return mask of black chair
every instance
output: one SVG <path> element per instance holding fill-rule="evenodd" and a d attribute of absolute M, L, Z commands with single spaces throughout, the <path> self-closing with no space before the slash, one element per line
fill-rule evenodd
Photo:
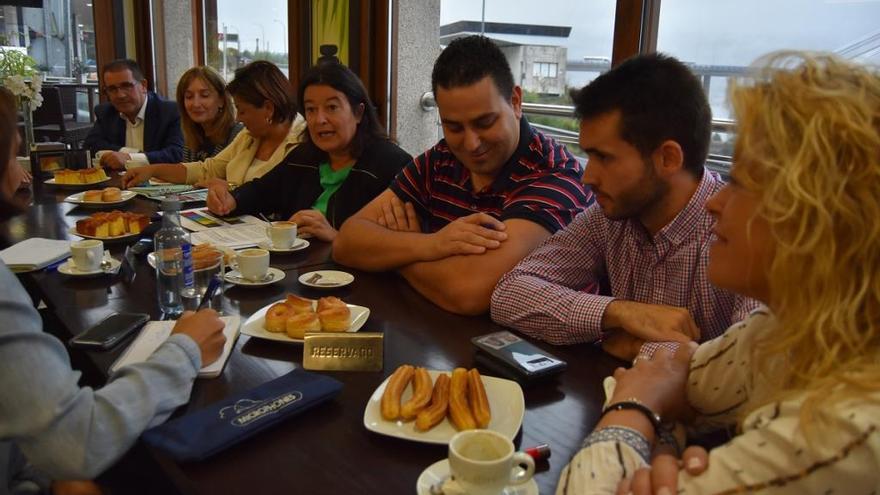
<path fill-rule="evenodd" d="M 36 141 L 59 141 L 69 144 L 74 148 L 79 148 L 81 143 L 86 137 L 93 124 L 76 122 L 74 113 L 70 120 L 65 117 L 61 92 L 58 87 L 45 85 L 42 89 L 43 104 L 33 112 L 34 136 Z"/>

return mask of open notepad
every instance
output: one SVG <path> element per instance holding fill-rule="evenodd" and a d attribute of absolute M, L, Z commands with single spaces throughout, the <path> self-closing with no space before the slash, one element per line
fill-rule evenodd
<path fill-rule="evenodd" d="M 39 238 L 29 238 L 1 251 L 0 258 L 13 272 L 26 272 L 40 269 L 70 256 L 70 241 Z"/>
<path fill-rule="evenodd" d="M 111 374 L 126 365 L 142 362 L 147 360 L 152 354 L 171 334 L 176 321 L 152 321 L 147 323 L 130 345 L 111 367 Z M 226 340 L 222 354 L 216 361 L 207 366 L 202 367 L 198 376 L 202 378 L 213 378 L 220 375 L 226 362 L 230 355 L 239 332 L 240 320 L 238 316 L 221 317 L 225 324 L 224 333 Z"/>

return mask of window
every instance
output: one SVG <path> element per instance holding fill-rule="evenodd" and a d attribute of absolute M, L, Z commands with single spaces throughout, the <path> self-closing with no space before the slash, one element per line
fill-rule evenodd
<path fill-rule="evenodd" d="M 235 69 L 255 60 L 267 60 L 276 64 L 285 75 L 289 75 L 288 40 L 288 2 L 281 0 L 249 0 L 245 2 L 234 0 L 204 0 L 206 64 L 216 69 L 229 81 L 233 78 Z"/>
<path fill-rule="evenodd" d="M 78 78 L 81 74 L 85 78 L 93 81 L 97 79 L 95 36 L 92 8 L 92 0 L 72 0 L 68 2 L 42 2 L 43 8 L 37 8 L 6 5 L 0 0 L 0 45 L 6 48 L 13 47 L 26 50 L 27 54 L 36 61 L 38 69 L 49 77 Z"/>
<path fill-rule="evenodd" d="M 554 78 L 557 77 L 557 71 L 558 65 L 557 63 L 541 62 L 537 62 L 533 64 L 533 76 L 540 77 L 550 77 Z"/>
<path fill-rule="evenodd" d="M 770 52 L 783 49 L 831 51 L 849 59 L 862 60 L 868 63 L 880 63 L 880 30 L 876 21 L 880 16 L 880 2 L 853 1 L 801 0 L 768 1 L 764 0 L 743 0 L 736 2 L 706 2 L 702 0 L 678 0 L 661 3 L 657 47 L 658 51 L 670 54 L 689 64 L 702 81 L 710 102 L 716 123 L 710 153 L 728 157 L 732 154 L 733 138 L 732 127 L 722 121 L 732 118 L 727 103 L 727 85 L 731 78 L 746 75 L 749 65 L 758 58 Z"/>
<path fill-rule="evenodd" d="M 561 116 L 541 105 L 572 105 L 567 90 L 581 87 L 609 68 L 612 52 L 616 0 L 573 1 L 569 0 L 545 0 L 538 9 L 533 2 L 521 0 L 441 0 L 440 44 L 445 45 L 458 36 L 483 33 L 497 43 L 508 58 L 517 85 L 522 86 L 524 97 L 524 110 L 530 122 L 545 133 L 568 145 L 569 151 L 580 153 L 577 144 L 578 122 L 570 117 Z"/>

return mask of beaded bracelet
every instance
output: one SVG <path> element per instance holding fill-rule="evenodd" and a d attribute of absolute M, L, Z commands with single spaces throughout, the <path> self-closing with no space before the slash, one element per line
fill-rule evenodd
<path fill-rule="evenodd" d="M 662 421 L 660 416 L 635 398 L 628 398 L 628 399 L 611 404 L 603 410 L 599 418 L 600 419 L 610 412 L 624 410 L 635 410 L 641 412 L 649 421 L 652 425 L 656 435 L 661 429 L 661 425 Z"/>

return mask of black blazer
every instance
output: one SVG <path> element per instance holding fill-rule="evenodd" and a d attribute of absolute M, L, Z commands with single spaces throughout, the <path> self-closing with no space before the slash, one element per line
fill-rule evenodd
<path fill-rule="evenodd" d="M 311 208 L 323 190 L 320 184 L 319 164 L 329 161 L 328 155 L 310 143 L 303 143 L 292 150 L 283 161 L 267 174 L 242 185 L 234 191 L 237 207 L 233 214 L 269 214 L 281 219 L 287 219 L 298 211 Z M 376 140 L 366 147 L 344 182 L 328 201 L 326 218 L 332 227 L 338 229 L 343 222 L 384 191 L 396 175 L 413 157 L 392 142 L 384 140 Z"/>
<path fill-rule="evenodd" d="M 180 117 L 176 102 L 163 100 L 153 92 L 148 92 L 144 121 L 144 153 L 150 163 L 180 163 L 183 155 L 183 138 L 180 125 Z M 101 150 L 118 150 L 125 146 L 125 121 L 111 103 L 106 102 L 95 106 L 96 120 L 83 145 L 94 154 Z"/>

